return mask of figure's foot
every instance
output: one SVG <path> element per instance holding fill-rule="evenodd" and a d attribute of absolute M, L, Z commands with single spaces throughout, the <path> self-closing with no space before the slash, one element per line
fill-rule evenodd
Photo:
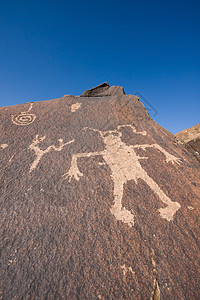
<path fill-rule="evenodd" d="M 64 179 L 68 180 L 70 182 L 72 181 L 70 180 L 74 177 L 78 182 L 79 178 L 79 177 L 83 176 L 83 172 L 82 174 L 78 169 L 79 168 L 70 168 L 68 172 L 63 175 Z"/>
<path fill-rule="evenodd" d="M 172 202 L 171 204 L 164 208 L 160 208 L 159 210 L 161 217 L 168 220 L 168 221 L 172 221 L 175 213 L 179 210 L 181 206 L 180 204 L 176 202 Z"/>
<path fill-rule="evenodd" d="M 123 209 L 116 208 L 118 207 L 113 206 L 112 208 L 111 206 L 111 212 L 115 217 L 116 219 L 125 223 L 130 227 L 134 226 L 134 216 L 131 212 L 127 210 L 123 207 L 121 208 Z"/>

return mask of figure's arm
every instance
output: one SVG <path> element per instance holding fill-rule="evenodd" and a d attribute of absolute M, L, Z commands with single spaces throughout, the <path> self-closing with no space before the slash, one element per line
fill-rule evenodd
<path fill-rule="evenodd" d="M 77 159 L 83 157 L 89 157 L 97 155 L 101 155 L 103 154 L 103 150 L 102 152 L 83 153 L 74 154 L 72 157 L 71 166 L 69 170 L 66 174 L 63 175 L 64 178 L 69 180 L 70 183 L 73 176 L 77 181 L 81 178 L 78 178 L 84 175 L 79 171 L 79 169 L 77 163 Z"/>
<path fill-rule="evenodd" d="M 118 130 L 123 127 L 130 127 L 134 133 L 141 135 L 147 136 L 145 135 L 147 134 L 146 131 L 138 132 L 136 130 L 135 126 L 128 124 L 130 125 L 119 125 L 117 128 Z"/>
<path fill-rule="evenodd" d="M 137 145 L 133 146 L 133 148 L 137 148 L 141 149 L 146 150 L 146 148 L 155 148 L 157 149 L 165 155 L 166 161 L 167 163 L 170 162 L 173 164 L 175 163 L 180 164 L 181 160 L 182 159 L 178 158 L 175 156 L 169 153 L 165 150 L 159 145 L 158 144 L 154 144 L 148 145 L 150 144 L 146 144 L 142 145 Z"/>
<path fill-rule="evenodd" d="M 74 139 L 69 141 L 70 142 L 65 143 L 64 144 L 63 139 L 58 139 L 59 145 L 59 146 L 52 145 L 48 147 L 48 151 L 52 149 L 56 150 L 54 151 L 59 151 L 63 150 L 63 147 L 74 142 L 75 140 Z"/>

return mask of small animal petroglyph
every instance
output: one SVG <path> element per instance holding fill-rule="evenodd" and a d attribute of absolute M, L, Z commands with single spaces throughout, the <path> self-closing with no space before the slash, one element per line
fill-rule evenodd
<path fill-rule="evenodd" d="M 74 103 L 76 104 L 72 104 L 70 107 L 70 111 L 72 112 L 75 112 L 77 110 L 81 107 L 82 103 Z"/>
<path fill-rule="evenodd" d="M 0 147 L 1 150 L 3 150 L 8 147 L 8 144 L 1 144 Z"/>
<path fill-rule="evenodd" d="M 134 276 L 135 273 L 132 268 L 131 266 L 127 267 L 126 266 L 125 264 L 121 266 L 122 272 L 123 270 L 123 275 L 126 276 L 127 272 L 129 272 L 133 274 Z"/>
<path fill-rule="evenodd" d="M 31 164 L 29 172 L 31 173 L 37 166 L 39 163 L 42 157 L 46 154 L 52 150 L 56 151 L 60 151 L 63 150 L 64 146 L 65 146 L 74 142 L 74 139 L 64 144 L 62 139 L 58 139 L 59 145 L 57 148 L 55 145 L 50 145 L 47 149 L 43 150 L 38 147 L 38 144 L 43 141 L 46 137 L 46 136 L 40 137 L 37 134 L 32 143 L 29 147 L 29 149 L 34 151 L 36 156 L 36 157 L 32 164 Z"/>
<path fill-rule="evenodd" d="M 188 206 L 189 211 L 190 210 L 194 210 L 194 207 L 190 206 Z"/>
<path fill-rule="evenodd" d="M 122 206 L 123 192 L 123 187 L 128 181 L 133 180 L 137 183 L 138 179 L 145 181 L 154 192 L 166 206 L 165 208 L 160 208 L 159 210 L 161 217 L 169 221 L 173 220 L 173 216 L 180 207 L 180 204 L 171 200 L 161 189 L 158 185 L 147 173 L 142 167 L 139 160 L 148 159 L 148 157 L 142 157 L 136 154 L 135 149 L 141 149 L 146 150 L 146 148 L 155 148 L 162 152 L 165 156 L 166 162 L 179 163 L 180 159 L 170 154 L 157 144 L 147 145 L 149 144 L 139 145 L 134 145 L 127 146 L 121 139 L 122 134 L 119 130 L 124 127 L 130 127 L 135 134 L 146 135 L 146 131 L 140 132 L 136 132 L 135 126 L 129 125 L 121 125 L 115 130 L 107 131 L 103 131 L 95 129 L 90 129 L 99 133 L 105 145 L 105 150 L 97 152 L 87 153 L 79 153 L 72 156 L 71 166 L 68 172 L 62 176 L 70 182 L 73 177 L 77 180 L 84 175 L 78 170 L 77 158 L 97 156 L 95 155 L 101 155 L 110 168 L 112 177 L 114 184 L 114 203 L 110 209 L 112 214 L 119 220 L 125 223 L 131 228 L 134 224 L 134 214 Z"/>
<path fill-rule="evenodd" d="M 33 114 L 28 113 L 32 110 L 33 104 L 34 103 L 30 103 L 30 107 L 29 107 L 28 111 L 24 112 L 22 112 L 18 115 L 16 116 L 12 115 L 11 118 L 11 119 L 13 123 L 13 124 L 17 125 L 21 125 L 22 126 L 28 125 L 34 122 L 36 118 L 36 116 L 37 115 Z"/>

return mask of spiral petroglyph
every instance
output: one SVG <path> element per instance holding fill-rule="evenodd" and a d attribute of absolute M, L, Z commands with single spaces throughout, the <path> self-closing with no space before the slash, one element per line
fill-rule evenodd
<path fill-rule="evenodd" d="M 21 125 L 22 126 L 28 125 L 34 122 L 36 118 L 36 115 L 35 114 L 31 114 L 29 113 L 33 106 L 33 103 L 31 103 L 28 111 L 24 112 L 22 112 L 18 115 L 14 116 L 13 114 L 11 118 L 13 123 L 13 124 L 17 125 Z"/>
<path fill-rule="evenodd" d="M 37 117 L 33 114 L 29 114 L 25 112 L 21 112 L 20 114 L 16 116 L 12 116 L 12 122 L 16 125 L 28 125 L 34 122 L 36 118 Z"/>

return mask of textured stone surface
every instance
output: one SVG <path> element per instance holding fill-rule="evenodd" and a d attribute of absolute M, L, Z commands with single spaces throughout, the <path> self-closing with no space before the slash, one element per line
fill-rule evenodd
<path fill-rule="evenodd" d="M 200 124 L 196 124 L 196 125 L 190 128 L 183 130 L 175 135 L 176 139 L 177 142 L 180 143 L 187 145 L 186 146 L 199 161 L 200 161 Z"/>
<path fill-rule="evenodd" d="M 105 85 L 88 91 L 80 97 L 68 96 L 52 100 L 0 108 L 0 125 L 1 203 L 0 229 L 1 243 L 1 299 L 150 299 L 199 299 L 200 292 L 199 271 L 199 204 L 200 196 L 199 163 L 183 145 L 174 142 L 174 136 L 154 122 L 136 96 L 125 95 L 122 88 L 111 87 Z"/>

